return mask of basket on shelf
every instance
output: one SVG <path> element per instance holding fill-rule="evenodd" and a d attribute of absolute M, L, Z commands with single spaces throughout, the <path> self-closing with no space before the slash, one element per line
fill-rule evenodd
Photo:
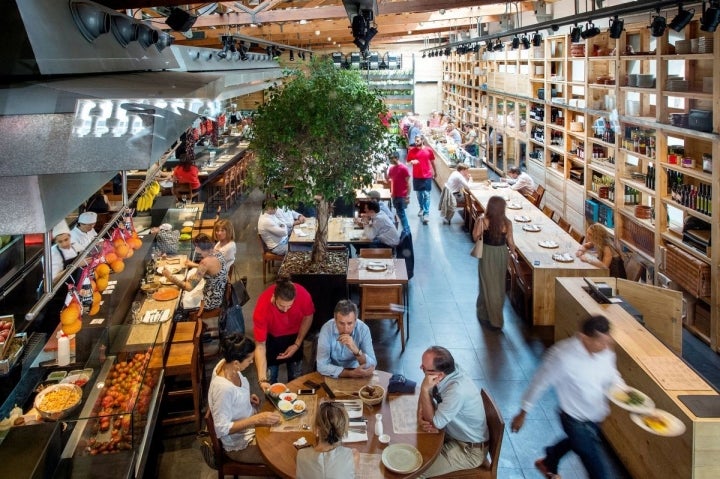
<path fill-rule="evenodd" d="M 696 297 L 706 297 L 711 295 L 710 268 L 708 264 L 696 258 L 675 245 L 669 243 L 665 245 L 666 251 L 665 274 L 678 284 L 689 293 Z"/>

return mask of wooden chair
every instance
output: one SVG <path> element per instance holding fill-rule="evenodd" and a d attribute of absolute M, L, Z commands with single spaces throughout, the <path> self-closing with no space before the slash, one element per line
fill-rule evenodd
<path fill-rule="evenodd" d="M 475 469 L 457 471 L 434 477 L 443 479 L 466 478 L 483 478 L 496 479 L 503 436 L 505 423 L 501 413 L 495 402 L 485 389 L 481 389 L 481 395 L 485 411 L 489 435 L 489 459 Z"/>
<path fill-rule="evenodd" d="M 555 214 L 554 210 L 548 206 L 546 205 L 547 206 L 543 206 L 542 211 L 546 216 L 552 220 Z"/>
<path fill-rule="evenodd" d="M 172 192 L 175 197 L 177 201 L 182 201 L 184 195 L 187 199 L 190 202 L 196 201 L 199 195 L 199 191 L 193 191 L 190 183 L 175 183 L 172 188 Z"/>
<path fill-rule="evenodd" d="M 361 294 L 360 318 L 364 321 L 375 319 L 395 319 L 401 336 L 401 346 L 403 353 L 405 347 L 404 310 L 403 289 L 403 285 L 399 284 L 360 284 Z"/>
<path fill-rule="evenodd" d="M 235 479 L 239 476 L 265 476 L 272 477 L 276 474 L 265 464 L 251 464 L 238 462 L 233 460 L 226 455 L 221 443 L 216 434 L 214 423 L 210 410 L 208 409 L 205 418 L 209 436 L 212 444 L 218 475 L 218 479 L 224 479 L 226 475 L 232 475 Z"/>
<path fill-rule="evenodd" d="M 274 266 L 275 261 L 279 261 L 282 262 L 286 256 L 282 255 L 276 254 L 270 251 L 265 244 L 260 234 L 258 232 L 257 237 L 262 249 L 263 271 L 263 283 L 268 283 L 266 278 L 268 270 Z"/>
<path fill-rule="evenodd" d="M 472 219 L 471 211 L 472 207 L 472 196 L 469 190 L 465 188 L 462 189 L 463 199 L 464 197 L 463 213 L 464 227 L 468 232 L 472 232 L 472 225 L 471 227 Z"/>
<path fill-rule="evenodd" d="M 528 196 L 528 199 L 534 206 L 539 208 L 544 195 L 545 189 L 542 185 L 538 185 L 536 189 L 532 194 Z"/>
<path fill-rule="evenodd" d="M 512 260 L 511 289 L 510 295 L 511 301 L 516 310 L 520 310 L 521 316 L 527 321 L 532 322 L 533 279 L 533 272 L 530 266 L 522 259 L 515 255 L 510 255 Z"/>
<path fill-rule="evenodd" d="M 363 248 L 359 250 L 359 258 L 374 258 L 378 259 L 380 258 L 384 259 L 389 258 L 393 258 L 393 250 L 390 248 Z"/>
<path fill-rule="evenodd" d="M 223 173 L 220 178 L 217 179 L 210 183 L 208 190 L 208 207 L 218 206 L 219 207 L 224 207 L 226 211 L 234 204 L 236 198 L 235 179 L 235 165 Z"/>
<path fill-rule="evenodd" d="M 565 231 L 569 233 L 571 229 L 571 225 L 563 218 L 561 216 L 558 221 L 558 226 Z"/>
<path fill-rule="evenodd" d="M 193 409 L 188 411 L 169 412 L 167 417 L 162 420 L 162 425 L 171 425 L 195 421 L 197 430 L 200 430 L 201 424 L 202 393 L 203 389 L 201 380 L 202 374 L 201 370 L 204 366 L 200 359 L 200 341 L 202 326 L 200 320 L 196 320 L 191 342 L 187 342 L 186 337 L 181 330 L 176 342 L 174 333 L 165 364 L 166 394 L 168 398 L 191 397 L 193 402 Z M 181 385 L 179 379 L 185 379 L 189 377 L 190 382 L 187 386 Z"/>
<path fill-rule="evenodd" d="M 570 227 L 569 233 L 578 243 L 582 244 L 584 240 L 584 235 L 579 231 L 578 231 L 572 227 Z"/>

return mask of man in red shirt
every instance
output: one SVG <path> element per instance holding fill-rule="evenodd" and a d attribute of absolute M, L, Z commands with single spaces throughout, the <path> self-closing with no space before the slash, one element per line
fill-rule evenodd
<path fill-rule="evenodd" d="M 410 198 L 410 174 L 409 170 L 405 164 L 399 162 L 399 157 L 397 152 L 391 154 L 390 161 L 391 165 L 387 172 L 387 176 L 390 181 L 391 197 L 397 215 L 405 232 L 410 235 L 410 229 L 405 210 Z"/>
<path fill-rule="evenodd" d="M 409 149 L 407 157 L 408 163 L 413 164 L 413 188 L 416 192 L 420 208 L 418 215 L 422 217 L 423 224 L 428 224 L 428 219 L 430 207 L 430 193 L 432 189 L 432 181 L 436 174 L 434 164 L 435 156 L 433 151 L 425 142 L 424 137 L 418 134 L 415 138 L 414 146 Z"/>
<path fill-rule="evenodd" d="M 278 380 L 279 364 L 287 364 L 288 383 L 302 374 L 302 343 L 311 326 L 315 310 L 311 296 L 302 285 L 292 283 L 288 277 L 282 276 L 277 279 L 275 284 L 266 289 L 258 298 L 253 315 L 254 331 L 256 346 L 254 357 L 260 387 L 265 390 Z"/>

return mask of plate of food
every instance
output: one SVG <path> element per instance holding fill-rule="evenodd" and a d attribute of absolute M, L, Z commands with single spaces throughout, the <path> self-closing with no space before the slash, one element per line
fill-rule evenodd
<path fill-rule="evenodd" d="M 423 463 L 423 459 L 421 454 L 417 448 L 409 444 L 393 444 L 384 449 L 381 458 L 385 467 L 394 472 L 404 474 L 409 474 L 415 471 L 421 467 Z"/>
<path fill-rule="evenodd" d="M 366 268 L 368 271 L 372 271 L 379 272 L 387 270 L 387 266 L 385 263 L 376 261 L 371 261 L 367 263 Z"/>
<path fill-rule="evenodd" d="M 171 274 L 176 274 L 182 271 L 182 267 L 177 265 L 162 265 L 164 266 L 159 266 L 157 269 L 157 273 L 162 275 L 164 270 L 168 270 Z"/>
<path fill-rule="evenodd" d="M 292 408 L 293 412 L 297 413 L 301 413 L 305 411 L 307 407 L 305 402 L 302 400 L 295 400 L 292 404 Z"/>
<path fill-rule="evenodd" d="M 523 225 L 522 229 L 525 231 L 530 232 L 539 232 L 543 229 L 538 225 L 534 224 L 525 224 L 527 225 Z"/>
<path fill-rule="evenodd" d="M 78 373 L 66 376 L 60 383 L 63 384 L 74 384 L 80 387 L 83 387 L 89 381 L 90 377 L 88 374 L 80 372 L 82 373 Z"/>
<path fill-rule="evenodd" d="M 531 218 L 527 217 L 529 216 L 521 215 L 516 215 L 514 218 L 515 221 L 521 223 L 527 223 L 531 222 Z"/>
<path fill-rule="evenodd" d="M 653 410 L 655 406 L 654 402 L 646 394 L 639 390 L 626 385 L 614 385 L 606 391 L 606 397 L 612 402 L 618 406 L 630 412 L 642 414 L 647 413 Z"/>
<path fill-rule="evenodd" d="M 557 242 L 550 240 L 543 240 L 545 241 L 541 241 L 538 243 L 540 247 L 551 249 L 558 248 L 559 246 Z"/>
<path fill-rule="evenodd" d="M 184 233 L 180 235 L 179 240 L 182 241 L 187 241 L 191 239 L 191 234 L 189 233 Z"/>
<path fill-rule="evenodd" d="M 686 431 L 686 426 L 681 420 L 668 412 L 660 409 L 654 409 L 653 411 L 645 414 L 637 413 L 631 413 L 630 416 L 632 421 L 641 428 L 650 433 L 666 437 L 673 437 L 681 435 Z"/>
<path fill-rule="evenodd" d="M 514 210 L 518 210 L 522 209 L 522 205 L 520 203 L 514 202 L 510 202 L 505 206 L 509 209 Z"/>
<path fill-rule="evenodd" d="M 569 253 L 563 253 L 561 254 L 557 253 L 552 255 L 552 259 L 555 261 L 565 263 L 570 263 L 574 261 L 574 257 Z"/>
<path fill-rule="evenodd" d="M 74 384 L 59 384 L 47 387 L 37 394 L 33 405 L 44 419 L 53 420 L 59 420 L 66 416 L 76 407 L 80 404 L 82 397 L 82 389 L 78 386 Z"/>
<path fill-rule="evenodd" d="M 167 301 L 176 299 L 179 295 L 179 290 L 174 288 L 164 287 L 166 288 L 161 288 L 152 295 L 152 298 L 157 301 Z"/>

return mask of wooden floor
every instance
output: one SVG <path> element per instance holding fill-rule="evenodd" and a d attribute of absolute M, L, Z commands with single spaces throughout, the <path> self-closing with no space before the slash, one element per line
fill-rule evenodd
<path fill-rule="evenodd" d="M 458 362 L 480 388 L 486 388 L 495 399 L 508 426 L 513 416 L 519 409 L 521 396 L 538 365 L 545 346 L 535 332 L 527 329 L 506 300 L 505 330 L 499 333 L 482 329 L 475 316 L 475 301 L 477 289 L 476 261 L 468 255 L 471 245 L 468 234 L 462 229 L 462 219 L 457 215 L 449 226 L 445 224 L 436 209 L 439 193 L 436 188 L 433 194 L 430 223 L 423 226 L 417 214 L 417 202 L 414 195 L 407 213 L 413 234 L 415 254 L 415 277 L 411 280 L 410 299 L 411 316 L 410 335 L 405 352 L 401 354 L 399 335 L 389 321 L 370 321 L 379 369 L 403 375 L 418 382 L 423 378 L 420 369 L 421 354 L 430 345 L 437 344 L 449 347 Z M 533 467 L 534 460 L 544 456 L 544 448 L 563 436 L 557 412 L 557 399 L 550 392 L 529 414 L 524 429 L 517 435 L 506 430 L 501 453 L 498 477 L 502 479 L 538 479 L 542 476 Z M 218 474 L 203 463 L 192 426 L 157 429 L 146 477 L 175 478 L 215 478 Z M 262 196 L 255 191 L 227 215 L 234 223 L 237 235 L 237 252 L 236 269 L 249 278 L 249 289 L 252 299 L 244 308 L 247 330 L 252 331 L 251 318 L 255 299 L 267 285 L 262 284 L 262 264 L 256 234 L 256 225 Z M 692 338 L 686 338 L 689 343 L 687 348 L 701 359 L 702 366 L 718 380 L 718 356 Z M 571 453 L 561 462 L 560 473 L 564 479 L 579 479 L 588 477 L 577 456 Z M 616 478 L 620 479 L 629 477 L 620 465 L 615 462 Z M 256 384 L 254 367 L 247 370 L 251 385 Z"/>

